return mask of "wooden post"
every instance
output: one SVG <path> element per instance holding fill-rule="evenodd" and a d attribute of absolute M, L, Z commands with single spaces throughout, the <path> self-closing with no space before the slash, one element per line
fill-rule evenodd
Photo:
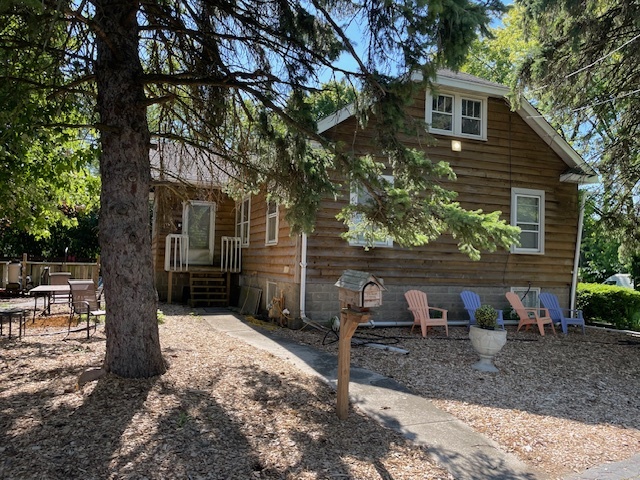
<path fill-rule="evenodd" d="M 169 269 L 168 274 L 168 283 L 167 304 L 171 304 L 172 299 L 172 295 L 173 271 Z"/>
<path fill-rule="evenodd" d="M 341 311 L 339 346 L 338 358 L 337 399 L 337 414 L 339 419 L 343 420 L 348 417 L 349 397 L 350 365 L 350 355 L 351 339 L 359 323 L 363 323 L 369 321 L 370 315 L 368 312 L 359 312 L 343 307 Z"/>

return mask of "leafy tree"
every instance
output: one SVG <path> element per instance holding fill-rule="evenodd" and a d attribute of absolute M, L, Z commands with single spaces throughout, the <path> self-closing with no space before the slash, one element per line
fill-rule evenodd
<path fill-rule="evenodd" d="M 476 76 L 508 86 L 515 86 L 519 67 L 524 63 L 530 51 L 536 47 L 537 43 L 531 37 L 526 38 L 523 30 L 524 8 L 517 4 L 510 7 L 506 14 L 502 18 L 502 26 L 489 28 L 489 35 L 477 39 L 472 43 L 468 57 L 461 70 Z"/>
<path fill-rule="evenodd" d="M 1 22 L 20 22 L 38 32 L 67 32 L 55 42 L 44 33 L 33 41 L 52 58 L 47 78 L 38 81 L 49 95 L 57 94 L 82 99 L 95 109 L 100 144 L 101 198 L 100 241 L 105 289 L 108 293 L 106 370 L 126 377 L 143 377 L 162 373 L 165 367 L 160 352 L 148 224 L 149 146 L 153 137 L 179 140 L 199 150 L 214 154 L 221 167 L 247 190 L 264 183 L 286 207 L 293 231 L 310 231 L 320 198 L 336 192 L 329 173 L 334 171 L 362 184 L 371 194 L 374 205 L 360 212 L 371 225 L 384 229 L 401 244 L 421 244 L 448 230 L 459 239 L 460 248 L 477 258 L 479 249 L 510 245 L 516 239 L 516 230 L 497 219 L 497 214 L 464 211 L 438 183 L 438 176 L 453 176 L 445 164 L 434 165 L 423 155 L 407 149 L 399 139 L 402 134 L 425 132 L 405 116 L 404 107 L 417 89 L 425 89 L 439 67 L 459 68 L 477 31 L 485 31 L 491 15 L 503 8 L 498 1 L 445 0 L 427 3 L 420 0 L 350 2 L 346 0 L 266 0 L 262 2 L 191 0 L 91 0 L 87 2 L 42 2 L 42 6 L 9 0 Z M 389 161 L 398 182 L 392 186 L 379 180 L 380 164 L 372 159 L 355 157 L 344 144 L 331 142 L 316 132 L 317 111 L 308 101 L 309 92 L 318 92 L 319 73 L 328 71 L 357 87 L 357 118 L 375 128 L 377 147 Z M 348 24 L 358 22 L 364 53 L 360 57 L 346 32 Z M 349 56 L 357 67 L 351 70 L 333 65 L 341 54 Z M 17 46 L 18 36 L 2 41 L 4 48 Z M 423 82 L 402 81 L 417 72 L 422 73 Z"/>
<path fill-rule="evenodd" d="M 619 256 L 620 242 L 612 237 L 605 224 L 601 221 L 599 210 L 596 206 L 597 199 L 592 197 L 587 200 L 585 207 L 583 234 L 581 249 L 580 275 L 583 282 L 601 283 L 613 274 L 626 270 L 621 263 Z"/>
<path fill-rule="evenodd" d="M 94 261 L 99 254 L 98 235 L 98 210 L 86 211 L 75 209 L 66 209 L 65 216 L 77 223 L 71 226 L 61 223 L 48 226 L 48 237 L 37 237 L 33 234 L 27 232 L 23 229 L 17 229 L 0 225 L 0 256 L 20 259 L 23 253 L 49 260 L 69 258 L 75 258 L 79 261 Z"/>
<path fill-rule="evenodd" d="M 65 214 L 69 210 L 81 205 L 90 209 L 98 201 L 99 181 L 91 165 L 97 165 L 97 144 L 78 135 L 78 127 L 82 121 L 82 106 L 70 97 L 49 97 L 40 86 L 46 79 L 48 67 L 52 60 L 45 50 L 38 50 L 28 46 L 41 34 L 37 29 L 29 28 L 19 16 L 4 17 L 0 27 L 0 93 L 0 183 L 0 226 L 4 238 L 8 231 L 20 238 L 31 238 L 35 241 L 49 237 L 51 227 L 70 228 L 76 224 L 75 216 Z M 55 37 L 63 32 L 48 32 Z M 84 130 L 85 135 L 90 135 L 90 130 Z"/>
<path fill-rule="evenodd" d="M 636 0 L 577 1 L 519 0 L 518 4 L 524 8 L 529 28 L 528 32 L 540 45 L 523 65 L 519 73 L 520 88 L 534 91 L 558 111 L 556 123 L 563 126 L 566 137 L 586 155 L 597 161 L 602 180 L 602 194 L 601 219 L 623 244 L 625 251 L 634 256 L 640 252 L 640 118 L 637 113 L 640 107 L 640 92 L 638 88 L 638 77 L 640 73 L 640 35 L 638 29 L 640 5 Z"/>
<path fill-rule="evenodd" d="M 98 241 L 99 210 L 95 209 L 90 211 L 74 211 L 66 215 L 73 215 L 77 221 L 77 225 L 68 229 L 57 224 L 52 230 L 51 241 L 47 242 L 48 251 L 43 252 L 49 256 L 70 257 L 78 261 L 82 259 L 86 261 L 94 261 L 100 253 Z"/>

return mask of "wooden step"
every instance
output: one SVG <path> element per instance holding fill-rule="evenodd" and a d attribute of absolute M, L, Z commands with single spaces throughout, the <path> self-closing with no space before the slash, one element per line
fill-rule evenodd
<path fill-rule="evenodd" d="M 229 306 L 227 278 L 227 274 L 216 272 L 190 272 L 190 306 L 195 307 L 218 306 Z"/>

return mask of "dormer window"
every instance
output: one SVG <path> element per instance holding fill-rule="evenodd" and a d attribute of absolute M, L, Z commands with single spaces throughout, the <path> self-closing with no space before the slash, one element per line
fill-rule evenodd
<path fill-rule="evenodd" d="M 430 133 L 486 140 L 487 99 L 454 93 L 427 94 L 426 117 Z"/>
<path fill-rule="evenodd" d="M 432 129 L 436 129 L 453 133 L 453 110 L 454 97 L 447 95 L 439 95 L 432 98 L 432 115 L 430 124 Z"/>

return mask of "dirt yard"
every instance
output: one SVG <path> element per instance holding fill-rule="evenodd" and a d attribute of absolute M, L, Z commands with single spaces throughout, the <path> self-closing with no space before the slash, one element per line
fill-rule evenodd
<path fill-rule="evenodd" d="M 452 479 L 446 471 L 431 462 L 424 448 L 416 447 L 397 434 L 354 411 L 345 422 L 338 420 L 335 411 L 335 392 L 317 378 L 304 375 L 280 359 L 217 333 L 200 318 L 177 306 L 161 306 L 165 315 L 160 331 L 163 352 L 170 369 L 162 377 L 143 380 L 126 380 L 110 375 L 83 385 L 76 384 L 79 376 L 88 369 L 100 367 L 106 343 L 102 327 L 86 341 L 85 332 L 72 333 L 66 340 L 67 326 L 58 324 L 35 328 L 29 323 L 26 336 L 21 340 L 0 337 L 0 478 L 13 479 L 270 479 Z"/>

